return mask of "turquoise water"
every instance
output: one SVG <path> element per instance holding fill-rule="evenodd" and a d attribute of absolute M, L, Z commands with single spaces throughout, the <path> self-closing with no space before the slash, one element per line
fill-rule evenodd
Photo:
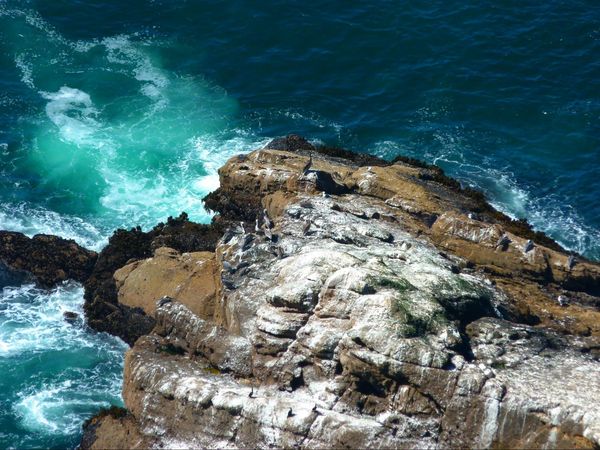
<path fill-rule="evenodd" d="M 63 320 L 63 311 L 74 311 L 82 315 L 81 300 L 83 293 L 81 287 L 73 284 L 62 286 L 50 292 L 39 291 L 32 286 L 4 288 L 0 298 L 0 412 L 0 448 L 56 448 L 75 447 L 78 443 L 82 419 L 91 415 L 100 408 L 122 403 L 120 396 L 122 365 L 122 355 L 127 346 L 108 335 L 91 334 L 80 324 L 69 324 Z"/>
<path fill-rule="evenodd" d="M 568 248 L 600 260 L 600 185 L 597 181 L 600 149 L 600 4 L 591 1 L 501 2 L 418 1 L 405 4 L 390 1 L 350 2 L 139 0 L 0 0 L 0 228 L 32 233 L 46 232 L 72 238 L 92 249 L 101 249 L 114 227 L 141 225 L 146 228 L 185 209 L 194 220 L 209 221 L 200 199 L 218 184 L 216 170 L 231 155 L 260 146 L 272 137 L 295 132 L 317 141 L 391 158 L 400 153 L 438 164 L 465 184 L 483 189 L 496 207 L 515 217 L 524 217 Z M 69 284 L 47 294 L 28 286 L 3 288 L 0 306 L 0 447 L 70 447 L 77 441 L 80 423 L 101 406 L 119 403 L 122 342 L 61 321 L 63 310 L 81 310 L 81 287 Z"/>

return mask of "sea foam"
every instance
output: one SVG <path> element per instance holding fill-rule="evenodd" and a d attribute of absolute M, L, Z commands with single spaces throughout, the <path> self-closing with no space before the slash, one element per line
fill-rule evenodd
<path fill-rule="evenodd" d="M 120 403 L 120 372 L 126 345 L 117 338 L 88 330 L 83 321 L 83 288 L 75 283 L 65 283 L 49 291 L 40 290 L 33 285 L 3 288 L 0 294 L 0 367 L 4 381 L 11 386 L 11 391 L 4 394 L 11 396 L 12 408 L 0 412 L 0 423 L 4 422 L 11 413 L 19 420 L 22 427 L 35 434 L 62 435 L 71 435 L 78 432 L 83 417 L 111 404 Z M 81 318 L 78 322 L 65 322 L 63 314 L 67 311 L 78 313 Z"/>
<path fill-rule="evenodd" d="M 61 137 L 67 141 L 80 145 L 95 145 L 93 137 L 94 132 L 97 131 L 100 125 L 96 118 L 98 111 L 94 107 L 89 94 L 78 89 L 73 88 L 66 86 L 62 86 L 58 92 L 53 93 L 43 92 L 42 96 L 49 101 L 46 107 L 46 112 L 49 118 L 60 131 Z"/>

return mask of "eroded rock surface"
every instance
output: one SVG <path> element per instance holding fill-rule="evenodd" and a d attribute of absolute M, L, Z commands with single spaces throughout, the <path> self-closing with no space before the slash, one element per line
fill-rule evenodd
<path fill-rule="evenodd" d="M 134 435 L 138 442 L 157 447 L 260 448 L 276 447 L 329 448 L 600 447 L 600 317 L 596 295 L 600 279 L 599 266 L 580 259 L 570 268 L 567 254 L 548 239 L 494 211 L 478 197 L 447 180 L 438 169 L 399 161 L 391 164 L 343 159 L 343 151 L 319 152 L 300 138 L 286 139 L 267 148 L 229 161 L 220 171 L 221 188 L 207 199 L 228 220 L 246 219 L 227 228 L 210 254 L 186 253 L 167 244 L 114 273 L 116 296 L 126 306 L 143 308 L 156 324 L 154 331 L 140 338 L 126 356 L 123 393 L 129 414 L 124 419 L 98 418 L 84 447 L 101 448 L 108 434 Z M 526 241 L 537 237 L 533 249 L 524 250 Z M 263 208 L 273 226 L 265 227 Z M 311 151 L 312 167 L 304 170 Z"/>

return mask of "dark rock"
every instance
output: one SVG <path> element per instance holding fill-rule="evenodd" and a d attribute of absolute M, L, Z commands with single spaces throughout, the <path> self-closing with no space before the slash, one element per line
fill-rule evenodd
<path fill-rule="evenodd" d="M 352 192 L 348 187 L 335 181 L 330 173 L 322 171 L 317 171 L 310 172 L 315 174 L 316 178 L 315 182 L 317 190 L 333 195 L 340 195 Z"/>
<path fill-rule="evenodd" d="M 71 311 L 65 311 L 63 314 L 63 316 L 64 320 L 71 323 L 77 321 L 79 318 L 79 314 L 76 313 Z"/>
<path fill-rule="evenodd" d="M 143 310 L 118 304 L 117 291 L 113 277 L 115 271 L 130 262 L 150 257 L 155 249 L 162 247 L 169 247 L 181 252 L 214 251 L 216 243 L 223 233 L 223 226 L 220 221 L 209 225 L 195 223 L 188 220 L 187 214 L 183 213 L 178 217 L 168 219 L 166 224 L 161 223 L 146 233 L 138 227 L 128 231 L 121 229 L 115 231 L 108 244 L 101 252 L 90 276 L 85 283 L 85 298 L 84 309 L 89 326 L 98 331 L 108 332 L 120 337 L 131 346 L 141 335 L 148 334 L 154 326 L 154 319 L 145 315 Z"/>
<path fill-rule="evenodd" d="M 189 221 L 186 213 L 182 213 L 178 218 L 169 218 L 166 225 L 157 226 L 149 233 L 151 237 L 151 249 L 154 250 L 161 247 L 170 247 L 180 252 L 209 251 L 214 251 L 217 242 L 222 236 L 224 231 L 224 227 L 219 221 L 208 225 Z"/>
<path fill-rule="evenodd" d="M 324 145 L 315 146 L 303 137 L 291 133 L 290 135 L 274 139 L 263 148 L 268 149 L 294 152 L 301 151 L 311 151 L 333 158 L 343 159 L 352 162 L 361 166 L 388 166 L 390 163 L 383 159 L 369 154 L 354 152 L 340 148 Z"/>
<path fill-rule="evenodd" d="M 237 192 L 233 195 L 220 187 L 206 196 L 203 200 L 206 208 L 214 212 L 218 212 L 223 220 L 234 221 L 242 220 L 250 222 L 254 222 L 256 218 L 261 216 L 262 210 L 261 197 L 252 192 Z"/>
<path fill-rule="evenodd" d="M 315 150 L 314 146 L 304 138 L 298 135 L 292 134 L 284 137 L 276 138 L 269 142 L 264 148 L 267 149 L 287 151 L 310 150 Z"/>
<path fill-rule="evenodd" d="M 360 166 L 390 166 L 389 162 L 381 158 L 364 153 L 354 152 L 340 148 L 328 146 L 324 145 L 325 146 L 319 146 L 314 150 L 318 153 L 330 157 L 330 158 L 341 159 L 348 161 Z"/>
<path fill-rule="evenodd" d="M 7 286 L 18 286 L 23 284 L 29 281 L 34 282 L 34 277 L 30 273 L 23 271 L 18 270 L 14 270 L 4 264 L 4 263 L 0 261 L 0 289 L 1 289 Z"/>
<path fill-rule="evenodd" d="M 41 234 L 30 238 L 21 233 L 5 231 L 0 231 L 0 261 L 4 274 L 1 278 L 6 282 L 10 280 L 23 280 L 26 274 L 30 274 L 39 286 L 43 288 L 50 288 L 61 282 L 71 279 L 83 283 L 91 273 L 97 258 L 97 254 L 82 247 L 72 240 L 68 240 L 55 236 Z"/>

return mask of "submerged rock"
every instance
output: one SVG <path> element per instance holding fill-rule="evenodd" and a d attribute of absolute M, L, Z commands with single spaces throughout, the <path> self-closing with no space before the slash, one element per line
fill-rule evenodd
<path fill-rule="evenodd" d="M 66 311 L 63 313 L 63 317 L 66 322 L 73 323 L 79 320 L 80 316 L 76 313 L 71 311 Z"/>
<path fill-rule="evenodd" d="M 122 418 L 104 414 L 87 424 L 83 448 L 114 446 L 253 448 L 288 447 L 311 448 L 600 447 L 600 365 L 597 356 L 600 320 L 595 294 L 600 282 L 599 266 L 582 260 L 568 272 L 565 265 L 568 255 L 541 238 L 533 249 L 523 250 L 531 234 L 483 203 L 477 195 L 462 190 L 433 167 L 404 161 L 364 165 L 355 159 L 343 160 L 343 151 L 322 151 L 296 136 L 230 161 L 220 170 L 221 186 L 207 201 L 224 215 L 214 223 L 234 223 L 211 248 L 182 249 L 166 244 L 151 248 L 151 238 L 138 231 L 132 235 L 140 250 L 118 256 L 105 265 L 113 307 L 136 309 L 153 324 L 126 355 L 123 395 L 128 412 Z M 311 168 L 344 189 L 322 196 L 318 180 L 303 173 L 307 150 L 313 152 Z M 266 208 L 273 240 L 251 232 L 256 216 Z M 98 264 L 108 261 L 116 248 L 129 248 L 117 235 Z M 562 309 L 554 298 L 568 293 L 572 305 Z M 512 242 L 500 251 L 496 244 L 504 235 Z"/>

